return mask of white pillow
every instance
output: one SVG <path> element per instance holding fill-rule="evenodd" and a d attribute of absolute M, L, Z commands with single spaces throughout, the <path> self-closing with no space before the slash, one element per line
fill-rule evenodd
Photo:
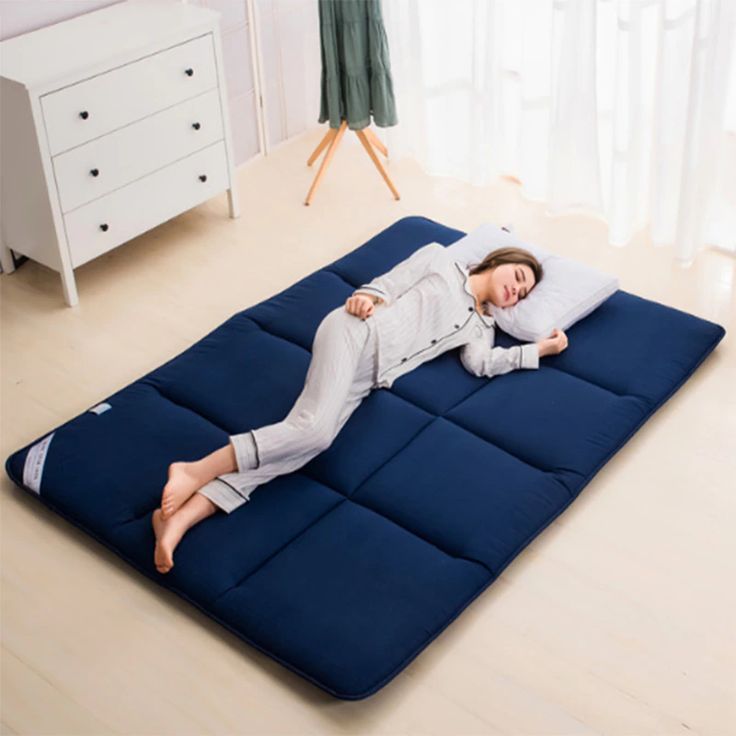
<path fill-rule="evenodd" d="M 618 278 L 576 261 L 550 252 L 536 245 L 523 242 L 510 232 L 487 222 L 446 248 L 453 258 L 469 268 L 479 263 L 492 251 L 504 247 L 519 247 L 531 252 L 541 264 L 544 270 L 543 277 L 532 289 L 527 296 L 512 307 L 500 308 L 489 302 L 485 303 L 496 323 L 504 332 L 520 340 L 536 341 L 550 336 L 554 328 L 565 330 L 590 313 L 620 288 Z"/>

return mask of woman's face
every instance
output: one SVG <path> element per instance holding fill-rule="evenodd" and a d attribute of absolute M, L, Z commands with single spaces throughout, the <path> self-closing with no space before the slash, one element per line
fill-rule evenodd
<path fill-rule="evenodd" d="M 503 308 L 514 306 L 521 299 L 525 298 L 535 284 L 533 271 L 527 264 L 511 263 L 498 266 L 491 271 L 490 279 L 491 283 L 491 301 L 497 306 Z"/>

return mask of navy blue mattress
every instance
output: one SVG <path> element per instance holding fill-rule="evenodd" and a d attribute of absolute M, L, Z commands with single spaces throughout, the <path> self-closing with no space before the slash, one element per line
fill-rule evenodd
<path fill-rule="evenodd" d="M 226 444 L 229 435 L 283 419 L 304 385 L 313 336 L 321 319 L 359 287 L 432 240 L 448 245 L 465 234 L 422 217 L 406 217 L 355 250 L 267 300 L 238 313 L 176 357 L 104 400 L 107 404 L 81 414 L 7 457 L 6 470 L 13 482 L 110 549 L 143 574 L 180 595 L 248 643 L 339 699 L 362 699 L 380 690 L 440 634 L 548 524 L 567 508 L 598 471 L 697 368 L 725 335 L 723 326 L 621 290 L 568 331 L 569 348 L 559 355 L 542 359 L 539 371 L 516 371 L 490 379 L 474 377 L 463 369 L 456 350 L 446 353 L 397 380 L 391 389 L 375 390 L 354 413 L 330 448 L 298 471 L 257 488 L 249 502 L 230 515 L 217 513 L 191 529 L 177 548 L 173 571 L 162 576 L 154 568 L 151 514 L 159 504 L 170 462 L 195 459 Z M 497 330 L 497 343 L 506 347 L 520 342 Z"/>

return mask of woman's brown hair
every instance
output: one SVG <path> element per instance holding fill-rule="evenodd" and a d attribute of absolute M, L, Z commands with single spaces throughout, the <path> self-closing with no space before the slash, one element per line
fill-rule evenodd
<path fill-rule="evenodd" d="M 472 275 L 494 268 L 503 264 L 523 264 L 529 266 L 532 270 L 535 280 L 535 285 L 540 282 L 544 274 L 543 267 L 535 257 L 529 252 L 523 249 L 516 247 L 505 247 L 494 250 L 487 255 L 480 263 L 475 265 L 469 270 L 469 274 Z"/>

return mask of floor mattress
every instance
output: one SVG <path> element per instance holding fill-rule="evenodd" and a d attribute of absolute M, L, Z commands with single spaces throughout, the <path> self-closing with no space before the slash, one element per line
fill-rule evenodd
<path fill-rule="evenodd" d="M 151 515 L 159 505 L 170 462 L 197 459 L 227 443 L 229 435 L 283 419 L 303 387 L 314 334 L 322 318 L 362 285 L 431 241 L 449 245 L 465 233 L 422 217 L 405 217 L 353 251 L 265 301 L 237 313 L 179 355 L 7 457 L 6 472 L 19 487 L 124 559 L 131 567 L 191 603 L 245 641 L 339 699 L 363 699 L 377 692 L 402 670 L 483 592 L 527 545 L 574 501 L 597 472 L 694 372 L 726 333 L 723 326 L 621 290 L 567 331 L 570 346 L 559 355 L 542 358 L 539 369 L 479 379 L 464 370 L 455 349 L 398 379 L 390 390 L 375 390 L 351 417 L 331 446 L 298 471 L 258 487 L 246 504 L 229 515 L 217 513 L 191 529 L 175 551 L 175 567 L 165 576 L 154 569 Z M 520 342 L 497 330 L 497 344 L 508 347 Z"/>

